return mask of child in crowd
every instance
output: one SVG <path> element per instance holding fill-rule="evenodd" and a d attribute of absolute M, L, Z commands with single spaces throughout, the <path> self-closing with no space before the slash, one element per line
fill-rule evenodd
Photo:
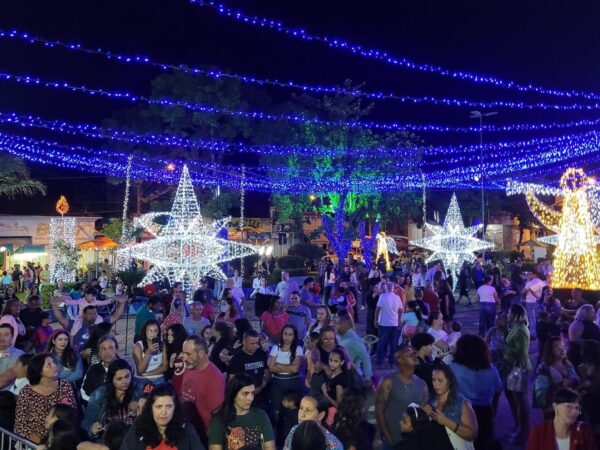
<path fill-rule="evenodd" d="M 27 375 L 27 370 L 29 362 L 32 359 L 33 355 L 29 354 L 23 354 L 18 357 L 15 365 L 15 369 L 16 378 L 10 390 L 15 396 L 19 395 L 21 391 L 25 386 L 30 384 Z"/>
<path fill-rule="evenodd" d="M 35 351 L 39 353 L 44 351 L 47 345 L 47 343 L 54 329 L 50 326 L 51 320 L 51 315 L 45 311 L 40 314 L 41 323 L 35 330 L 31 338 L 32 344 L 35 348 Z"/>
<path fill-rule="evenodd" d="M 436 425 L 432 423 L 429 417 L 421 407 L 415 403 L 410 403 L 400 422 L 400 427 L 403 437 L 403 448 L 410 450 L 418 450 L 428 448 L 434 448 L 437 450 L 454 450 L 444 428 Z"/>
<path fill-rule="evenodd" d="M 462 324 L 458 321 L 455 320 L 451 322 L 450 328 L 451 332 L 448 335 L 448 345 L 450 350 L 449 354 L 445 355 L 442 360 L 447 366 L 453 362 L 453 356 L 456 345 L 457 342 L 462 335 Z"/>
<path fill-rule="evenodd" d="M 344 391 L 349 385 L 350 380 L 344 351 L 339 348 L 334 348 L 329 355 L 329 367 L 331 371 L 331 375 L 327 378 L 326 382 L 322 385 L 322 393 L 329 402 L 331 406 L 328 412 L 326 422 L 330 427 L 333 423 L 333 420 L 338 404 L 342 397 Z"/>
<path fill-rule="evenodd" d="M 283 397 L 282 404 L 285 408 L 281 417 L 280 420 L 278 437 L 277 437 L 279 445 L 282 445 L 290 431 L 294 426 L 298 424 L 298 410 L 301 399 L 300 393 L 296 390 L 290 390 L 285 392 Z"/>
<path fill-rule="evenodd" d="M 269 339 L 266 333 L 262 332 L 259 333 L 259 338 L 260 348 L 269 355 L 270 349 L 270 344 Z"/>
<path fill-rule="evenodd" d="M 54 295 L 62 300 L 66 305 L 78 307 L 78 312 L 70 332 L 72 336 L 75 336 L 80 329 L 83 323 L 83 317 L 82 317 L 84 309 L 89 306 L 104 306 L 112 304 L 114 302 L 114 298 L 107 300 L 96 300 L 97 291 L 93 288 L 86 288 L 83 298 L 75 299 L 70 298 L 70 296 L 64 295 L 55 291 Z M 98 314 L 96 321 L 97 324 L 103 322 L 103 318 Z"/>
<path fill-rule="evenodd" d="M 403 341 L 407 341 L 419 331 L 419 326 L 423 319 L 421 314 L 421 310 L 418 304 L 414 301 L 409 301 L 406 308 L 405 312 L 403 312 L 401 317 L 402 331 L 402 337 Z"/>

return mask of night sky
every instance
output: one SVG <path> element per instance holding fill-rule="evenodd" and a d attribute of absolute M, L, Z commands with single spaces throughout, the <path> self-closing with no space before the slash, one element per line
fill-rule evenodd
<path fill-rule="evenodd" d="M 564 2 L 530 1 L 507 2 L 423 0 L 384 2 L 311 1 L 283 1 L 225 2 L 229 6 L 242 8 L 246 13 L 278 18 L 290 26 L 304 28 L 314 33 L 337 37 L 421 62 L 567 90 L 600 91 L 600 2 Z M 500 99 L 553 101 L 553 97 L 535 97 L 409 71 L 368 60 L 316 43 L 295 40 L 269 30 L 252 27 L 218 15 L 213 10 L 189 4 L 184 0 L 127 0 L 42 2 L 21 0 L 3 3 L 0 12 L 0 29 L 17 29 L 45 38 L 78 42 L 90 48 L 99 46 L 123 53 L 151 56 L 154 61 L 202 66 L 210 65 L 235 72 L 322 85 L 340 84 L 345 79 L 366 83 L 366 89 L 417 95 L 431 95 L 488 100 Z M 0 71 L 30 75 L 115 90 L 122 89 L 149 95 L 150 81 L 161 72 L 148 67 L 108 62 L 104 59 L 30 46 L 14 41 L 0 40 Z M 41 166 L 30 166 L 32 175 L 48 184 L 48 197 L 0 202 L 0 213 L 51 213 L 55 199 L 63 192 L 70 198 L 74 213 L 94 213 L 107 216 L 120 216 L 122 186 L 105 185 L 104 177 Z M 0 110 L 79 122 L 100 123 L 114 111 L 132 106 L 126 103 L 0 81 Z M 472 108 L 418 107 L 387 101 L 378 103 L 370 120 L 473 126 L 469 113 Z M 598 117 L 588 112 L 559 113 L 500 110 L 493 123 L 538 122 Z M 477 144 L 478 135 L 421 135 L 426 144 Z M 247 215 L 265 215 L 264 202 L 256 202 L 257 196 L 250 197 Z M 268 90 L 276 98 L 285 98 L 290 91 Z M 0 126 L 2 131 L 24 134 L 33 132 Z M 516 139 L 526 136 L 518 133 L 505 138 Z"/>

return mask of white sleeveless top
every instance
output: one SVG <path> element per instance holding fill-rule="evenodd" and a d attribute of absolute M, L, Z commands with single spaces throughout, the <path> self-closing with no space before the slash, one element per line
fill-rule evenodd
<path fill-rule="evenodd" d="M 162 351 L 158 351 L 160 352 L 151 357 L 147 367 L 146 372 L 152 371 L 162 366 L 163 362 L 163 356 Z M 148 380 L 151 380 L 163 377 L 163 374 L 153 375 L 147 375 L 138 373 L 137 376 Z M 142 359 L 145 355 L 145 353 L 142 341 L 139 341 L 134 344 L 139 345 L 142 350 Z"/>

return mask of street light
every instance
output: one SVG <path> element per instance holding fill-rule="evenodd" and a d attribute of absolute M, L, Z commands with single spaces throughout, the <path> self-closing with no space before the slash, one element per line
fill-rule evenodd
<path fill-rule="evenodd" d="M 485 238 L 485 218 L 484 187 L 484 180 L 483 157 L 483 118 L 499 114 L 497 112 L 493 112 L 483 113 L 479 111 L 471 111 L 470 119 L 479 119 L 480 151 L 480 155 L 481 173 L 479 177 L 480 184 L 481 188 L 481 212 L 482 234 L 482 238 Z M 474 180 L 477 181 L 477 178 Z"/>

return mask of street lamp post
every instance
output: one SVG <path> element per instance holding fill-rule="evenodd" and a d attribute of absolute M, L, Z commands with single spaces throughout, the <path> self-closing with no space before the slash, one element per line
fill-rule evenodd
<path fill-rule="evenodd" d="M 471 111 L 470 119 L 479 119 L 480 155 L 481 172 L 479 176 L 480 180 L 481 192 L 481 212 L 482 234 L 481 238 L 485 238 L 485 211 L 484 188 L 484 180 L 483 157 L 483 118 L 499 114 L 497 112 L 493 112 L 483 113 L 479 111 Z"/>

